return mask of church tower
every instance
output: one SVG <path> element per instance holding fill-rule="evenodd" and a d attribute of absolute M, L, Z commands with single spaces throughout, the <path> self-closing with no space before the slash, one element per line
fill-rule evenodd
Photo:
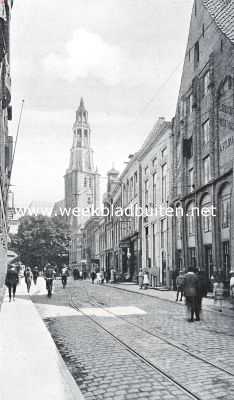
<path fill-rule="evenodd" d="M 79 208 L 80 210 L 85 209 L 89 209 L 93 206 L 94 208 L 99 207 L 99 175 L 93 164 L 93 151 L 90 145 L 91 130 L 88 121 L 88 113 L 84 104 L 83 98 L 81 98 L 79 107 L 76 112 L 76 118 L 73 127 L 73 141 L 70 153 L 70 160 L 68 168 L 65 175 L 65 205 L 67 209 Z M 73 233 L 78 233 L 90 216 L 78 215 L 76 216 L 70 216 L 69 218 Z"/>

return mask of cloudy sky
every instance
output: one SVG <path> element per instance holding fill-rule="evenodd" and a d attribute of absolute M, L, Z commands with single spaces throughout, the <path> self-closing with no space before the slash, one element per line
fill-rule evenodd
<path fill-rule="evenodd" d="M 81 95 L 83 96 L 87 110 L 92 131 L 92 146 L 95 152 L 95 162 L 102 176 L 102 189 L 106 182 L 105 177 L 107 170 L 114 166 L 121 171 L 129 154 L 137 151 L 159 116 L 171 118 L 174 114 L 193 0 L 36 0 L 15 0 L 12 12 L 11 45 L 13 112 L 14 121 L 10 125 L 10 134 L 15 136 L 21 100 L 25 100 L 24 112 L 15 160 L 12 182 L 14 186 L 16 205 L 25 206 L 32 200 L 53 202 L 63 198 L 64 189 L 63 176 L 68 165 L 70 148 L 72 143 L 72 126 Z"/>

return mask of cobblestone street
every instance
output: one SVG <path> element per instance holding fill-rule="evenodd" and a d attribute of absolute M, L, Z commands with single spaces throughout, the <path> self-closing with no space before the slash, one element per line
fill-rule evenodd
<path fill-rule="evenodd" d="M 179 304 L 151 297 L 130 292 L 103 285 L 93 285 L 88 281 L 74 281 L 70 278 L 67 288 L 63 291 L 60 280 L 56 281 L 56 288 L 51 300 L 39 291 L 32 298 L 40 314 L 44 320 L 63 358 L 84 395 L 88 399 L 184 399 L 195 398 L 205 400 L 234 398 L 234 386 L 233 377 L 234 365 L 233 318 L 204 308 L 201 322 L 188 323 L 184 307 Z"/>

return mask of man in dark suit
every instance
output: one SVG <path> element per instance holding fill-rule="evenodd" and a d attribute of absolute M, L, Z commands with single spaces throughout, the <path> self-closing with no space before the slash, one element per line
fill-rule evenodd
<path fill-rule="evenodd" d="M 13 293 L 13 300 L 15 301 L 16 288 L 19 281 L 18 273 L 14 267 L 10 267 L 7 272 L 6 276 L 5 283 L 8 288 L 9 296 L 9 301 L 11 301 L 12 295 Z"/>

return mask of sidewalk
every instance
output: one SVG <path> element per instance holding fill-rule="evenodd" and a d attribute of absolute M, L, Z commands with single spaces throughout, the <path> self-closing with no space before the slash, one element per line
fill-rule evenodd
<path fill-rule="evenodd" d="M 7 295 L 5 296 L 0 315 L 0 400 L 80 400 L 84 399 L 76 383 L 68 370 L 53 341 L 44 323 L 40 317 L 30 298 L 26 292 L 26 288 L 23 280 L 17 289 L 16 300 L 9 303 Z"/>
<path fill-rule="evenodd" d="M 121 290 L 137 293 L 151 297 L 154 297 L 162 300 L 171 302 L 176 303 L 179 305 L 183 305 L 185 301 L 179 302 L 181 301 L 175 302 L 176 298 L 176 291 L 163 290 L 163 291 L 157 289 L 149 288 L 147 290 L 141 289 L 140 290 L 138 285 L 133 283 L 119 283 L 109 284 L 110 283 L 106 284 L 111 287 L 114 287 Z M 218 311 L 218 308 L 214 305 L 214 301 L 212 297 L 208 297 L 203 299 L 203 308 L 208 310 L 217 311 Z M 234 309 L 229 300 L 228 299 L 223 301 L 223 310 L 226 315 L 234 317 Z"/>

